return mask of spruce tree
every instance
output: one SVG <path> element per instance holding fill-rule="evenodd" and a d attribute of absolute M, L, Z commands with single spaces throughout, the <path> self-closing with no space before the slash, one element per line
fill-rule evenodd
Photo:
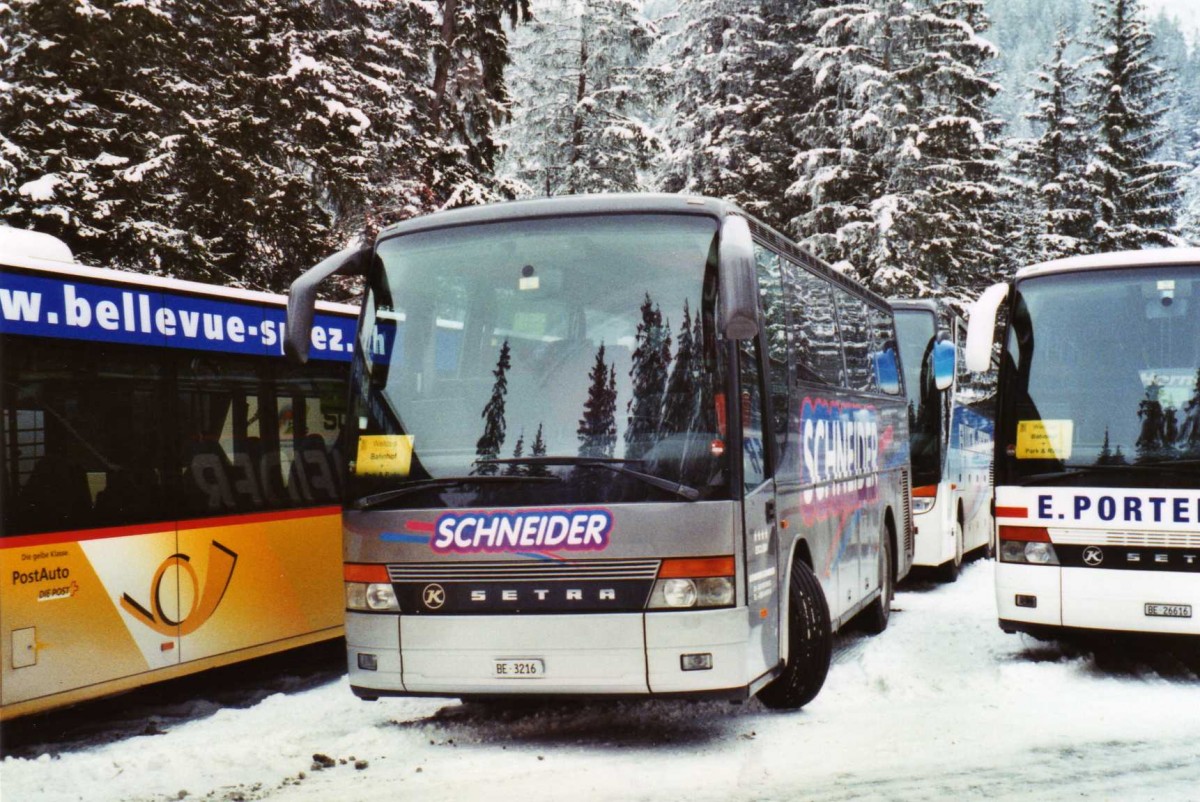
<path fill-rule="evenodd" d="M 1082 85 L 1077 65 L 1068 60 L 1066 54 L 1072 41 L 1062 32 L 1054 45 L 1052 59 L 1036 77 L 1037 83 L 1033 90 L 1038 106 L 1037 111 L 1026 115 L 1038 135 L 1037 139 L 1022 142 L 1017 158 L 1018 167 L 1034 192 L 1027 224 L 1030 228 L 1031 250 L 1026 261 L 1043 261 L 1090 252 L 1092 236 L 1092 211 L 1089 207 L 1090 192 L 1083 173 L 1089 157 L 1090 141 L 1080 118 L 1080 108 Z"/>
<path fill-rule="evenodd" d="M 547 456 L 547 447 L 544 439 L 543 430 L 543 424 L 539 423 L 538 428 L 531 449 L 531 456 L 535 458 Z M 551 475 L 549 469 L 544 465 L 537 463 L 531 463 L 528 467 L 527 475 L 541 477 L 546 477 Z"/>
<path fill-rule="evenodd" d="M 484 424 L 484 430 L 476 445 L 477 462 L 497 459 L 504 442 L 506 432 L 505 409 L 507 390 L 507 373 L 511 366 L 510 347 L 506 338 L 501 347 L 497 365 L 493 372 L 494 382 L 492 393 L 481 414 Z M 497 471 L 497 464 L 481 464 L 476 466 L 473 472 L 479 475 L 495 475 Z"/>
<path fill-rule="evenodd" d="M 627 404 L 628 422 L 625 433 L 625 457 L 632 459 L 639 458 L 653 447 L 658 438 L 669 366 L 671 342 L 668 326 L 664 324 L 661 311 L 647 293 L 640 308 L 641 320 L 637 328 L 630 372 L 632 383 L 632 396 Z"/>
<path fill-rule="evenodd" d="M 694 413 L 698 388 L 698 365 L 694 326 L 688 302 L 686 298 L 677 339 L 677 348 L 666 387 L 661 429 L 664 436 L 690 431 Z"/>
<path fill-rule="evenodd" d="M 989 25 L 981 0 L 922 0 L 908 5 L 895 21 L 905 29 L 902 52 L 892 54 L 894 62 L 891 78 L 892 95 L 907 112 L 896 129 L 901 144 L 888 179 L 905 197 L 905 213 L 894 217 L 897 238 L 902 242 L 898 263 L 906 266 L 918 285 L 940 293 L 952 288 L 969 297 L 991 281 L 1003 258 L 997 231 L 999 151 L 994 141 L 999 127 L 987 108 L 998 87 L 990 78 L 988 63 L 996 51 L 981 35 Z M 903 287 L 876 269 L 871 277 L 876 288 L 888 295 Z"/>
<path fill-rule="evenodd" d="M 161 180 L 166 163 L 147 163 L 147 155 L 168 133 L 173 110 L 163 88 L 180 83 L 179 63 L 185 54 L 176 18 L 182 15 L 173 0 L 126 3 L 104 0 L 83 4 L 66 0 L 0 4 L 0 123 L 0 222 L 53 234 L 66 241 L 81 260 L 111 266 L 129 266 L 144 239 L 179 245 L 188 239 L 185 220 L 172 219 L 168 213 L 170 183 Z"/>
<path fill-rule="evenodd" d="M 1143 19 L 1144 11 L 1140 0 L 1093 0 L 1095 22 L 1090 41 L 1094 70 L 1088 81 L 1088 114 L 1094 126 L 1095 150 L 1086 172 L 1095 209 L 1095 248 L 1099 251 L 1138 249 L 1148 245 L 1168 245 L 1177 241 L 1172 231 L 1179 205 L 1178 170 L 1172 165 L 1155 158 L 1165 141 L 1161 123 L 1164 113 L 1164 84 L 1167 79 L 1151 53 L 1152 37 Z"/>
<path fill-rule="evenodd" d="M 449 207 L 469 205 L 501 199 L 512 192 L 494 182 L 495 165 L 502 147 L 497 129 L 510 119 L 511 99 L 504 73 L 509 63 L 508 30 L 532 17 L 529 0 L 438 0 L 432 51 L 433 73 L 427 100 L 429 132 L 439 146 L 429 166 L 429 185 L 438 205 Z"/>
<path fill-rule="evenodd" d="M 663 76 L 662 101 L 665 110 L 663 126 L 668 144 L 659 180 L 664 191 L 738 198 L 743 182 L 746 135 L 745 101 L 751 90 L 749 75 L 754 43 L 760 40 L 763 29 L 756 0 L 684 0 L 679 5 L 678 26 L 664 37 L 656 71 Z"/>
<path fill-rule="evenodd" d="M 615 367 L 608 365 L 605 360 L 605 347 L 602 342 L 597 351 L 595 363 L 589 374 L 590 383 L 582 417 L 579 421 L 577 432 L 579 443 L 579 455 L 585 457 L 610 458 L 614 455 L 617 428 L 615 416 L 616 404 Z"/>
<path fill-rule="evenodd" d="M 514 117 L 505 134 L 510 146 L 501 169 L 527 185 L 529 194 L 549 195 L 646 190 L 645 174 L 660 143 L 650 124 L 649 87 L 647 56 L 658 33 L 630 0 L 579 0 L 548 9 L 519 33 L 518 44 L 514 44 Z"/>
<path fill-rule="evenodd" d="M 526 475 L 528 466 L 526 464 L 518 462 L 513 462 L 507 466 L 503 473 L 506 475 Z M 513 460 L 518 460 L 524 456 L 524 432 L 522 431 L 519 435 L 512 454 Z"/>
<path fill-rule="evenodd" d="M 1178 444 L 1188 452 L 1191 457 L 1200 457 L 1200 369 L 1198 367 L 1192 396 L 1186 403 L 1182 409 L 1183 419 L 1180 423 L 1179 431 Z"/>

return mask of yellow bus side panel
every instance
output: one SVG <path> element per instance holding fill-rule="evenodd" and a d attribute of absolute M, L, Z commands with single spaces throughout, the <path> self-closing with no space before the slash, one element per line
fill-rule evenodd
<path fill-rule="evenodd" d="M 72 542 L 4 549 L 0 554 L 3 581 L 0 590 L 0 658 L 3 662 L 0 696 L 4 705 L 141 673 L 160 665 L 169 665 L 179 661 L 175 638 L 156 636 L 154 662 L 148 661 L 144 649 L 127 626 L 119 601 L 124 590 L 142 598 L 149 578 L 132 583 L 139 555 L 151 552 L 174 552 L 175 530 L 164 533 L 142 534 L 103 541 L 104 560 L 120 569 L 123 562 L 130 559 L 129 571 L 117 571 L 107 578 L 94 562 L 84 543 Z M 172 592 L 168 579 L 163 582 L 165 594 Z"/>
<path fill-rule="evenodd" d="M 218 665 L 341 634 L 343 614 L 340 514 L 329 507 L 317 515 L 298 513 L 182 524 L 181 529 L 0 550 L 3 583 L 0 593 L 0 698 L 6 718 L 19 702 L 22 710 L 51 708 L 55 703 L 26 704 L 41 697 L 60 695 L 63 705 L 190 672 L 186 664 Z"/>
<path fill-rule="evenodd" d="M 340 513 L 264 523 L 184 530 L 180 532 L 180 551 L 195 557 L 199 582 L 192 584 L 190 578 L 181 578 L 181 585 L 195 596 L 192 615 L 198 626 L 190 628 L 191 618 L 184 621 L 181 643 L 182 660 L 193 660 L 342 625 L 344 601 L 341 565 Z"/>

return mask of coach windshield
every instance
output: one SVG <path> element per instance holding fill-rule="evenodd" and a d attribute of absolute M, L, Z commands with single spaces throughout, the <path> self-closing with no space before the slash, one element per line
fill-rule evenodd
<path fill-rule="evenodd" d="M 510 221 L 417 232 L 381 241 L 370 276 L 353 383 L 353 441 L 350 445 L 350 503 L 361 509 L 499 505 L 690 501 L 729 497 L 725 451 L 724 362 L 715 331 L 716 221 L 708 217 L 673 215 L 608 215 Z"/>
<path fill-rule="evenodd" d="M 1146 486 L 1170 486 L 1173 481 L 1194 487 L 1200 451 L 1200 270 L 1190 267 L 1098 270 L 1031 277 L 1018 283 L 1005 358 L 1010 361 L 1007 396 L 1015 401 L 1014 413 L 1002 424 L 1008 480 L 1036 485 L 1045 482 L 1097 485 L 1145 482 Z"/>

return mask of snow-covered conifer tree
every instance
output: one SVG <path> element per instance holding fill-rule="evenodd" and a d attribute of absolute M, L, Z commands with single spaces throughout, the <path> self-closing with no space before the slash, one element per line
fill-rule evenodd
<path fill-rule="evenodd" d="M 506 22 L 510 28 L 532 17 L 529 0 L 438 0 L 433 49 L 433 74 L 428 103 L 428 121 L 432 134 L 441 145 L 429 175 L 431 188 L 440 206 L 461 206 L 501 199 L 512 191 L 497 187 L 493 177 L 501 146 L 497 131 L 510 117 L 511 99 L 504 73 L 510 62 Z"/>
<path fill-rule="evenodd" d="M 1036 111 L 1027 115 L 1038 138 L 1022 142 L 1017 158 L 1018 168 L 1028 182 L 1031 192 L 1027 219 L 1031 252 L 1024 261 L 1042 261 L 1089 252 L 1091 248 L 1092 222 L 1088 184 L 1083 174 L 1091 151 L 1088 133 L 1079 116 L 1082 99 L 1082 85 L 1078 65 L 1068 60 L 1066 53 L 1072 43 L 1063 32 L 1054 45 L 1052 58 L 1035 77 L 1037 82 L 1033 90 L 1038 106 Z"/>
<path fill-rule="evenodd" d="M 1141 0 L 1095 0 L 1093 7 L 1095 21 L 1090 43 L 1095 70 L 1088 80 L 1088 115 L 1094 127 L 1095 149 L 1087 171 L 1096 216 L 1094 241 L 1097 251 L 1135 249 L 1152 244 L 1167 245 L 1176 241 L 1173 231 L 1180 197 L 1178 167 L 1156 157 L 1163 145 L 1164 83 L 1168 80 L 1150 52 L 1152 38 L 1145 21 Z"/>
<path fill-rule="evenodd" d="M 646 190 L 644 174 L 660 144 L 650 122 L 647 56 L 656 37 L 656 28 L 643 18 L 632 0 L 576 0 L 547 10 L 520 31 L 514 45 L 513 81 L 515 102 L 513 122 L 504 132 L 510 148 L 499 171 L 511 174 L 528 186 L 528 194 L 547 195 Z"/>
<path fill-rule="evenodd" d="M 665 191 L 709 195 L 737 199 L 743 187 L 745 146 L 747 137 L 745 110 L 751 90 L 751 60 L 764 29 L 756 0 L 682 0 L 677 17 L 663 22 L 671 32 L 664 37 L 656 68 L 663 86 L 664 119 L 662 124 L 668 148 L 661 165 L 660 185 Z"/>
<path fill-rule="evenodd" d="M 164 210 L 170 201 L 161 194 L 168 185 L 155 182 L 163 171 L 163 164 L 144 164 L 145 154 L 161 140 L 172 110 L 163 104 L 163 88 L 179 82 L 176 60 L 182 55 L 174 0 L 148 0 L 139 4 L 102 0 L 85 3 L 62 0 L 0 4 L 0 141 L 0 219 L 11 225 L 36 229 L 63 238 L 80 259 L 108 265 L 130 265 L 142 239 L 175 245 L 187 239 L 180 221 L 170 221 Z"/>

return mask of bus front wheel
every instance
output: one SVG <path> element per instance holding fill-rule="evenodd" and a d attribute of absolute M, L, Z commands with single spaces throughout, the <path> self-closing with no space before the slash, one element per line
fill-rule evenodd
<path fill-rule="evenodd" d="M 757 695 L 765 706 L 775 709 L 798 709 L 816 697 L 824 682 L 831 662 L 832 640 L 830 614 L 823 590 L 812 571 L 802 561 L 796 561 L 792 569 L 789 590 L 788 645 L 788 660 L 781 674 Z"/>
<path fill-rule="evenodd" d="M 957 581 L 962 565 L 964 553 L 964 529 L 961 519 L 956 521 L 954 533 L 955 541 L 955 553 L 952 559 L 937 567 L 938 579 L 944 583 L 951 583 Z"/>
<path fill-rule="evenodd" d="M 881 634 L 887 627 L 890 619 L 891 603 L 894 592 L 894 564 L 890 530 L 885 526 L 882 531 L 879 553 L 879 572 L 880 595 L 861 613 L 860 620 L 862 629 L 870 634 Z"/>

